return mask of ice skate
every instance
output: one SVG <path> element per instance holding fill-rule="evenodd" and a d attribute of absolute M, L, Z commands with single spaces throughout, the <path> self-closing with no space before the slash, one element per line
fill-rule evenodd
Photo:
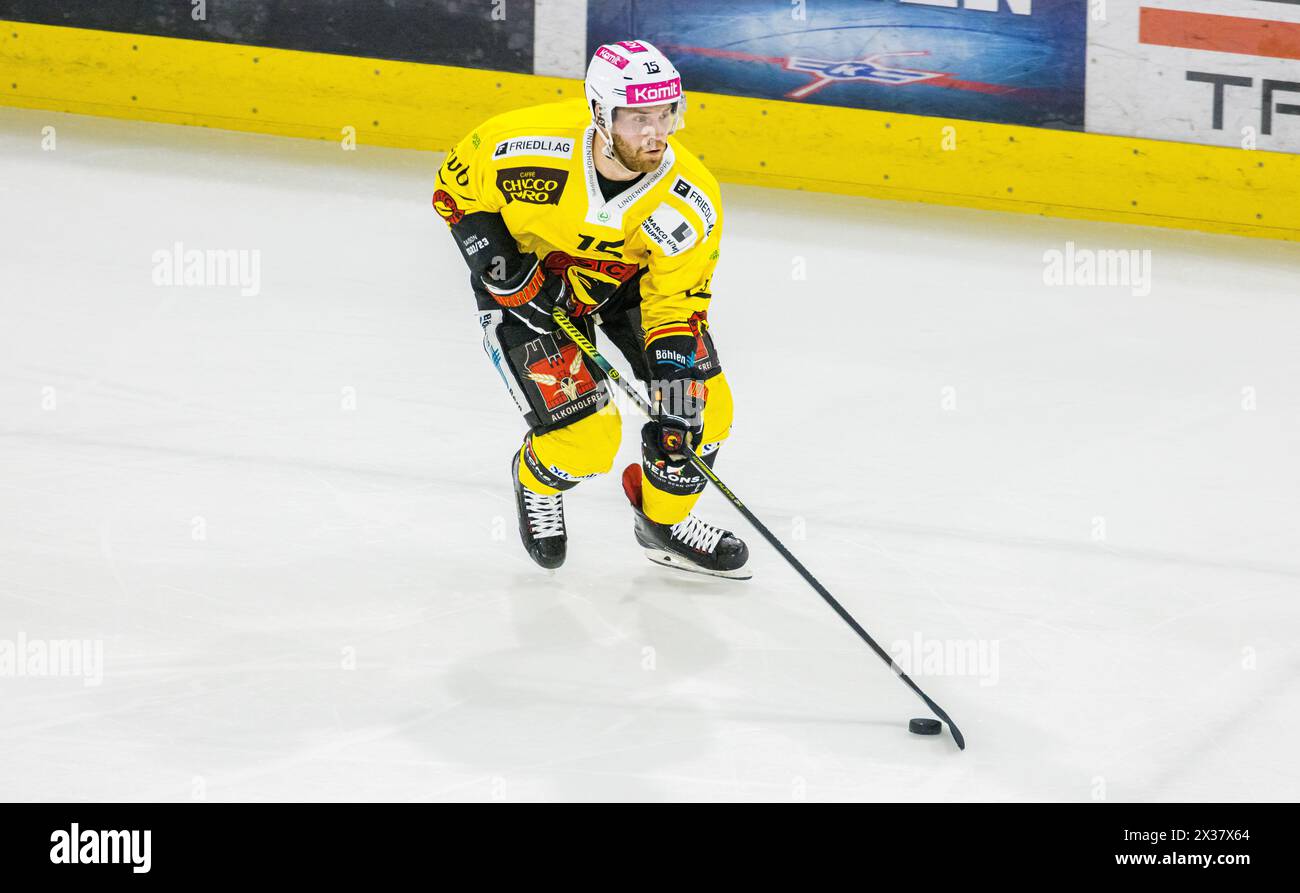
<path fill-rule="evenodd" d="M 521 483 L 519 475 L 520 455 L 517 451 L 512 461 L 512 474 L 516 496 L 516 503 L 521 540 L 530 557 L 543 568 L 556 569 L 564 563 L 567 551 L 567 536 L 564 525 L 564 514 L 562 494 L 546 495 L 538 494 L 528 489 Z"/>
<path fill-rule="evenodd" d="M 748 558 L 748 549 L 743 541 L 730 532 L 706 523 L 691 513 L 682 521 L 672 525 L 656 523 L 645 515 L 641 508 L 642 471 L 640 464 L 630 464 L 622 475 L 623 486 L 635 513 L 635 536 L 651 562 L 684 571 L 734 579 L 750 579 L 753 573 L 744 566 Z"/>

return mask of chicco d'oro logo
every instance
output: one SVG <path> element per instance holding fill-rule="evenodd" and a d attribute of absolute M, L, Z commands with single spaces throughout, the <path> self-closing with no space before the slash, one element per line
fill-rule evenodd
<path fill-rule="evenodd" d="M 517 201 L 534 204 L 558 204 L 565 187 L 569 172 L 564 170 L 542 167 L 515 167 L 502 169 L 497 172 L 497 186 L 505 197 L 507 204 L 513 201 Z"/>

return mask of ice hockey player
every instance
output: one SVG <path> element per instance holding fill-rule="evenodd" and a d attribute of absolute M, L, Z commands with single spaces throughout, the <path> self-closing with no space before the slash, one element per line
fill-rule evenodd
<path fill-rule="evenodd" d="M 624 470 L 622 482 L 633 509 L 635 538 L 657 563 L 720 576 L 748 578 L 746 544 L 730 532 L 707 523 L 690 513 L 707 481 L 689 465 L 682 450 L 688 446 L 711 464 L 732 426 L 732 398 L 708 327 L 710 282 L 718 257 L 723 217 L 717 183 L 703 165 L 671 136 L 683 126 L 686 101 L 678 72 L 666 56 L 646 41 L 630 40 L 599 46 L 587 70 L 584 98 L 511 111 L 482 123 L 449 152 L 438 174 L 433 201 L 469 267 L 485 349 L 530 430 L 511 461 L 521 538 L 530 557 L 547 569 L 564 563 L 567 545 L 562 494 L 611 469 L 620 443 L 622 423 L 603 372 L 558 328 L 551 311 L 559 305 L 593 343 L 596 325 L 619 350 L 648 391 L 655 417 L 642 428 L 642 462 Z"/>

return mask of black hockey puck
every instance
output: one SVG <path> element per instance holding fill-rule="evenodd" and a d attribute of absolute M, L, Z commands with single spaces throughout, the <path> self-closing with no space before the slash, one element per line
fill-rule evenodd
<path fill-rule="evenodd" d="M 942 725 L 939 720 L 930 718 L 914 718 L 909 721 L 909 731 L 915 734 L 922 735 L 939 735 L 942 729 Z"/>

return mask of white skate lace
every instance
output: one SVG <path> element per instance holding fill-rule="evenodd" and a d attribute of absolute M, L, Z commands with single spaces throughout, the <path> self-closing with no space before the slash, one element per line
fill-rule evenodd
<path fill-rule="evenodd" d="M 672 537 L 692 548 L 709 554 L 713 553 L 725 531 L 704 522 L 691 513 L 687 518 L 671 527 Z"/>
<path fill-rule="evenodd" d="M 547 495 L 537 494 L 523 487 L 525 507 L 531 529 L 535 538 L 545 538 L 564 534 L 564 522 L 562 498 L 560 494 Z"/>

